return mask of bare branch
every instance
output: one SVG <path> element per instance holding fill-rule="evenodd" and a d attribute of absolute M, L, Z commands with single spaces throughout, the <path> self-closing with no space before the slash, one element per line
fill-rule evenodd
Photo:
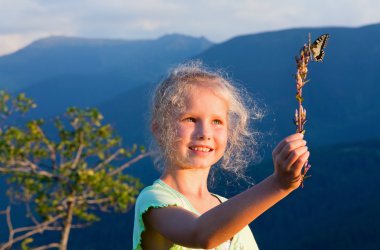
<path fill-rule="evenodd" d="M 35 164 L 27 159 L 24 160 L 26 161 L 15 160 L 11 160 L 6 163 L 6 165 L 13 165 L 25 167 L 31 167 L 29 168 L 33 171 L 36 171 L 39 167 Z"/>
<path fill-rule="evenodd" d="M 71 168 L 74 169 L 75 169 L 80 159 L 80 157 L 82 153 L 84 146 L 85 145 L 81 144 L 80 145 L 75 158 Z"/>
<path fill-rule="evenodd" d="M 45 230 L 48 231 L 60 231 L 64 228 L 63 227 L 57 226 L 52 227 L 54 226 L 48 226 L 50 227 L 46 227 Z"/>
<path fill-rule="evenodd" d="M 72 225 L 72 228 L 85 228 L 92 225 L 92 223 L 87 223 L 85 224 L 80 224 Z"/>
<path fill-rule="evenodd" d="M 52 175 L 52 174 L 46 171 L 40 170 L 42 171 L 32 172 L 34 171 L 29 168 L 24 168 L 20 167 L 14 168 L 6 168 L 0 167 L 0 172 L 7 173 L 17 172 L 22 173 L 31 173 L 33 172 L 33 174 L 47 177 L 52 178 L 56 178 L 57 176 Z"/>
<path fill-rule="evenodd" d="M 0 250 L 5 250 L 12 246 L 13 244 L 23 240 L 37 233 L 41 233 L 49 228 L 50 229 L 49 225 L 64 217 L 66 215 L 64 214 L 60 214 L 44 222 L 32 227 L 25 227 L 14 229 L 13 229 L 11 224 L 8 223 L 8 227 L 10 228 L 10 238 L 7 243 L 1 246 Z M 30 231 L 26 233 L 15 238 L 13 238 L 15 233 L 23 232 L 26 231 Z M 9 218 L 9 223 L 10 221 L 10 212 L 9 213 L 9 217 L 7 214 L 7 218 Z M 9 210 L 10 211 L 10 207 Z"/>
<path fill-rule="evenodd" d="M 28 202 L 26 202 L 25 206 L 26 204 L 27 216 L 27 217 L 31 218 L 31 219 L 35 225 L 41 224 L 40 223 L 35 217 L 33 214 L 33 213 L 30 207 L 30 203 Z"/>
<path fill-rule="evenodd" d="M 59 248 L 60 246 L 60 244 L 58 243 L 51 243 L 49 244 L 44 246 L 33 248 L 30 249 L 33 250 L 43 250 L 51 248 Z"/>
<path fill-rule="evenodd" d="M 61 245 L 61 249 L 67 249 L 68 241 L 71 228 L 72 224 L 74 210 L 76 201 L 74 197 L 75 197 L 75 192 L 69 196 L 69 197 L 67 213 L 66 213 L 63 224 L 64 224 L 64 227 L 61 232 L 61 242 L 60 240 Z"/>
<path fill-rule="evenodd" d="M 113 160 L 120 154 L 120 150 L 117 150 L 117 151 L 104 161 L 103 161 L 97 165 L 94 169 L 94 171 L 97 171 L 103 167 L 108 164 Z"/>
<path fill-rule="evenodd" d="M 14 242 L 13 238 L 14 234 L 13 225 L 12 226 L 10 211 L 11 213 L 11 207 L 9 206 L 7 206 L 6 210 L 2 211 L 0 211 L 0 214 L 5 214 L 6 216 L 6 220 L 8 228 L 9 233 L 8 242 L 5 243 L 7 244 L 1 245 L 0 246 L 0 250 L 6 250 L 6 249 L 11 247 L 12 246 Z"/>
<path fill-rule="evenodd" d="M 9 233 L 9 243 L 11 247 L 13 244 L 13 235 L 14 237 L 13 224 L 12 226 L 10 211 L 11 213 L 11 208 L 9 205 L 6 210 L 6 217 Z"/>
<path fill-rule="evenodd" d="M 48 148 L 50 152 L 50 159 L 52 160 L 53 164 L 53 169 L 56 169 L 57 168 L 56 151 L 54 147 L 55 146 L 52 146 L 49 142 L 49 141 L 46 136 L 42 129 L 38 126 L 38 131 L 42 134 L 45 139 L 44 141 Z"/>
<path fill-rule="evenodd" d="M 127 168 L 134 163 L 150 155 L 150 152 L 145 153 L 141 154 L 129 161 L 124 164 L 118 168 L 110 172 L 110 173 L 108 174 L 112 176 L 121 172 L 125 169 Z"/>
<path fill-rule="evenodd" d="M 107 202 L 111 200 L 110 198 L 101 198 L 103 199 L 89 200 L 85 203 L 90 204 L 99 204 Z"/>

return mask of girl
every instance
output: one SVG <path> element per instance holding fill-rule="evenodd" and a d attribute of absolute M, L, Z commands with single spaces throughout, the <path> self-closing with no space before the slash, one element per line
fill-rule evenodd
<path fill-rule="evenodd" d="M 206 70 L 198 61 L 180 66 L 172 71 L 156 90 L 153 105 L 151 124 L 153 134 L 159 150 L 156 162 L 160 162 L 163 167 L 163 172 L 161 177 L 141 192 L 136 202 L 133 241 L 133 249 L 155 250 L 168 249 L 182 250 L 191 249 L 239 249 L 249 250 L 258 248 L 248 224 L 299 186 L 302 180 L 301 168 L 308 161 L 309 153 L 302 134 L 294 134 L 287 137 L 279 143 L 273 151 L 274 172 L 262 182 L 228 200 L 218 195 L 208 192 L 207 181 L 211 167 L 219 161 L 217 166 L 241 176 L 242 171 L 247 164 L 246 156 L 250 156 L 250 145 L 254 144 L 253 133 L 248 132 L 249 111 L 245 106 L 240 93 L 230 82 L 217 73 Z"/>

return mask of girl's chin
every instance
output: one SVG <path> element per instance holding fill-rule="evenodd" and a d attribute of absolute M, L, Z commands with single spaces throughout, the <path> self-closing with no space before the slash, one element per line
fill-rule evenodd
<path fill-rule="evenodd" d="M 210 166 L 187 166 L 182 168 L 183 169 L 189 169 L 196 170 L 205 169 L 209 169 L 212 167 Z"/>
<path fill-rule="evenodd" d="M 185 163 L 175 164 L 177 165 L 179 169 L 207 169 L 211 168 L 212 164 L 208 163 L 196 163 L 193 162 L 189 163 Z"/>
<path fill-rule="evenodd" d="M 195 159 L 190 157 L 190 159 L 188 158 L 177 159 L 173 159 L 172 164 L 169 165 L 173 166 L 179 169 L 209 169 L 218 161 L 214 162 L 213 160 L 209 159 L 202 158 L 200 157 Z"/>

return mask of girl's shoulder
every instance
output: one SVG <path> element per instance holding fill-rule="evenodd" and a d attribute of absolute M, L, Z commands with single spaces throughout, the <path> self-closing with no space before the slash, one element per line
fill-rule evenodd
<path fill-rule="evenodd" d="M 157 207 L 163 207 L 172 205 L 177 206 L 183 207 L 187 207 L 187 203 L 183 200 L 183 196 L 178 192 L 170 187 L 162 181 L 158 179 L 151 185 L 144 188 L 140 193 L 136 201 L 136 208 Z"/>
<path fill-rule="evenodd" d="M 170 206 L 175 206 L 184 208 L 188 210 L 193 211 L 192 207 L 181 197 L 181 194 L 176 191 L 160 180 L 158 179 L 151 185 L 144 188 L 140 193 L 136 201 L 135 210 L 135 214 L 133 234 L 133 250 L 142 250 L 141 245 L 141 234 L 145 231 L 146 227 L 143 219 L 143 215 L 151 208 L 162 208 Z"/>

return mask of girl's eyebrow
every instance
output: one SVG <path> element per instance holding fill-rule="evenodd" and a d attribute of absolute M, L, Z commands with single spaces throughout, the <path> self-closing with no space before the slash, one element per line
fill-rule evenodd
<path fill-rule="evenodd" d="M 211 114 L 212 119 L 216 119 L 225 120 L 227 119 L 227 113 L 226 115 L 220 114 Z M 199 116 L 191 112 L 183 112 L 185 113 L 181 113 L 177 116 L 179 117 L 182 118 L 189 116 L 193 117 L 197 117 Z"/>
<path fill-rule="evenodd" d="M 227 115 L 213 114 L 212 117 L 218 119 L 223 120 L 227 119 Z"/>

